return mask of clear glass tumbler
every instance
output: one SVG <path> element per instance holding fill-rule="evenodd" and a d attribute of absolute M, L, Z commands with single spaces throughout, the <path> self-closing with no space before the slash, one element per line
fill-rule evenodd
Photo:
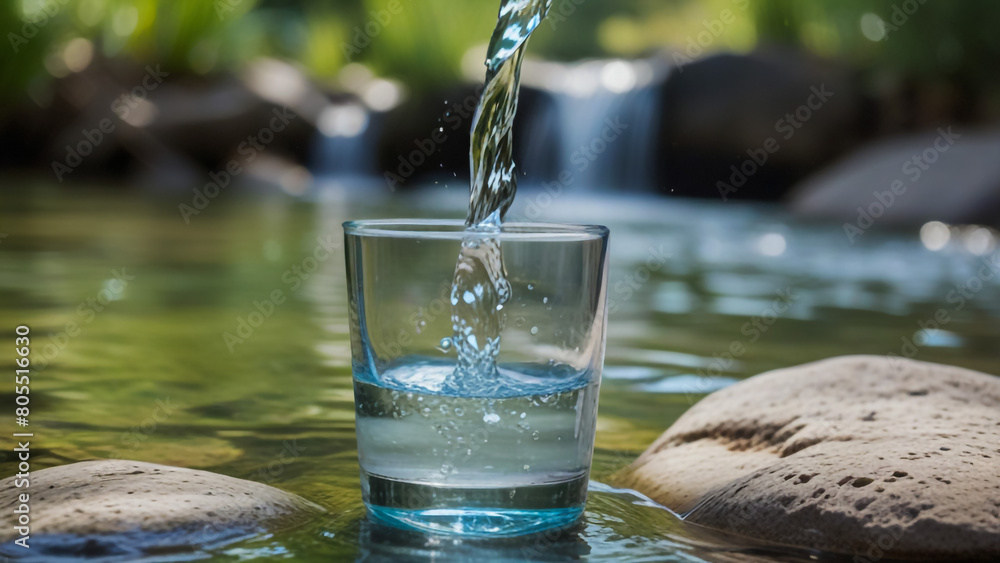
<path fill-rule="evenodd" d="M 469 234 L 459 221 L 383 220 L 344 223 L 350 314 L 358 449 L 364 502 L 374 520 L 399 527 L 476 536 L 513 536 L 573 524 L 584 511 L 592 455 L 606 330 L 608 229 L 604 227 L 521 223 L 507 224 L 491 236 Z M 505 302 L 497 302 L 491 323 L 499 319 L 499 351 L 492 371 L 457 370 L 459 345 L 452 319 L 453 305 L 482 293 L 482 285 L 473 285 L 451 297 L 457 259 L 471 235 L 499 244 L 510 292 Z"/>

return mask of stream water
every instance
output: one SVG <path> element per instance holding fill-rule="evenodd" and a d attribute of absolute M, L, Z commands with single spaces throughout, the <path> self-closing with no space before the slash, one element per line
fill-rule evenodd
<path fill-rule="evenodd" d="M 0 326 L 29 325 L 49 363 L 32 381 L 32 469 L 91 459 L 116 457 L 198 468 L 265 483 L 297 493 L 328 508 L 329 515 L 302 527 L 191 550 L 185 557 L 230 561 L 264 560 L 459 561 L 467 560 L 620 561 L 810 560 L 804 554 L 758 550 L 737 539 L 709 536 L 638 495 L 609 488 L 612 478 L 704 393 L 767 370 L 843 354 L 899 354 L 905 338 L 920 343 L 916 357 L 1000 375 L 1000 287 L 997 280 L 976 281 L 982 258 L 967 251 L 958 236 L 936 253 L 923 246 L 916 230 L 867 234 L 852 245 L 839 224 L 802 224 L 779 209 L 671 199 L 574 198 L 567 194 L 541 218 L 552 221 L 605 222 L 612 230 L 608 345 L 589 498 L 582 526 L 565 533 L 484 542 L 454 542 L 382 528 L 366 519 L 359 486 L 341 224 L 346 218 L 415 216 L 462 218 L 467 210 L 467 185 L 456 185 L 436 193 L 420 193 L 387 206 L 331 194 L 319 203 L 222 197 L 187 226 L 177 215 L 175 198 L 146 197 L 136 192 L 41 187 L 0 192 L 0 288 Z M 259 326 L 247 326 L 242 343 L 224 340 L 277 289 L 286 297 Z M 763 330 L 742 331 L 747 323 L 768 313 L 780 291 L 794 295 L 793 305 Z M 958 285 L 978 287 L 958 311 L 947 295 Z M 944 307 L 951 321 L 932 333 L 919 327 Z M 15 460 L 9 448 L 0 453 L 0 476 L 16 474 Z M 718 360 L 737 340 L 747 351 L 734 362 Z M 524 187 L 510 214 L 540 198 Z M 68 322 L 78 322 L 81 331 L 67 340 L 61 336 Z M 13 404 L 12 390 L 2 390 L 0 404 Z M 450 315 L 446 300 L 436 313 Z"/>

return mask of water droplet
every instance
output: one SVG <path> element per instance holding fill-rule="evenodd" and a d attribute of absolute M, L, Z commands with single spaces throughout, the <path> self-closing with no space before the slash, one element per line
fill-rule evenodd
<path fill-rule="evenodd" d="M 537 335 L 539 331 L 538 327 L 537 326 L 530 328 L 530 334 L 533 335 Z"/>

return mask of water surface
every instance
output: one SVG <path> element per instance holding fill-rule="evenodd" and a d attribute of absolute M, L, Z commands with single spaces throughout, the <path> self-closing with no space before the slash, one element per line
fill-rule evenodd
<path fill-rule="evenodd" d="M 324 505 L 331 513 L 307 526 L 218 546 L 196 554 L 220 561 L 292 559 L 298 561 L 484 560 L 605 561 L 808 560 L 808 554 L 753 549 L 731 539 L 708 536 L 640 496 L 603 486 L 703 394 L 762 371 L 848 353 L 899 354 L 909 340 L 918 358 L 1000 374 L 1000 286 L 995 279 L 972 285 L 982 261 L 957 243 L 935 253 L 922 246 L 916 230 L 868 234 L 852 246 L 839 225 L 802 225 L 776 209 L 671 200 L 574 199 L 566 195 L 543 216 L 556 220 L 605 223 L 612 228 L 608 349 L 601 395 L 592 489 L 584 524 L 568 532 L 489 543 L 450 540 L 388 531 L 366 521 L 359 489 L 341 229 L 342 220 L 393 216 L 464 217 L 468 187 L 456 185 L 434 197 L 420 193 L 390 204 L 364 204 L 333 190 L 311 203 L 281 198 L 248 199 L 226 192 L 186 225 L 176 208 L 183 197 L 150 197 L 130 192 L 40 187 L 27 195 L 0 195 L 0 291 L 0 328 L 11 337 L 19 323 L 32 327 L 36 364 L 49 363 L 32 381 L 33 468 L 115 457 L 191 467 L 269 483 Z M 514 220 L 545 200 L 526 190 L 510 210 Z M 944 308 L 951 320 L 932 331 L 920 327 Z M 2 477 L 16 472 L 8 450 L 0 463 Z M 70 321 L 79 324 L 79 334 L 67 339 L 61 333 Z M 735 341 L 746 351 L 734 359 L 725 355 Z M 948 300 L 958 284 L 972 297 Z M 792 303 L 784 313 L 771 315 L 782 298 Z M 14 397 L 6 390 L 0 400 L 10 406 Z"/>

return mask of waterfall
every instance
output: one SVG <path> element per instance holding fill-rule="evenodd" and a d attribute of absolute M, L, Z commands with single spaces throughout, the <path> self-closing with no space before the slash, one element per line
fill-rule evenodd
<path fill-rule="evenodd" d="M 556 123 L 549 137 L 556 146 L 556 167 L 545 161 L 552 158 L 552 154 L 532 148 L 524 153 L 524 169 L 543 172 L 546 177 L 535 177 L 547 183 L 567 171 L 572 175 L 571 189 L 577 191 L 594 190 L 647 191 L 655 187 L 654 163 L 660 119 L 660 96 L 662 85 L 668 73 L 667 64 L 654 60 L 594 60 L 572 65 L 547 62 L 531 62 L 525 64 L 525 83 L 549 94 Z M 542 119 L 535 114 L 530 120 Z"/>
<path fill-rule="evenodd" d="M 373 112 L 360 103 L 349 102 L 340 104 L 334 104 L 324 109 L 319 118 L 317 136 L 313 143 L 310 168 L 317 177 L 331 179 L 371 178 L 378 175 L 378 167 L 376 159 L 378 136 L 383 114 L 379 112 Z"/>

